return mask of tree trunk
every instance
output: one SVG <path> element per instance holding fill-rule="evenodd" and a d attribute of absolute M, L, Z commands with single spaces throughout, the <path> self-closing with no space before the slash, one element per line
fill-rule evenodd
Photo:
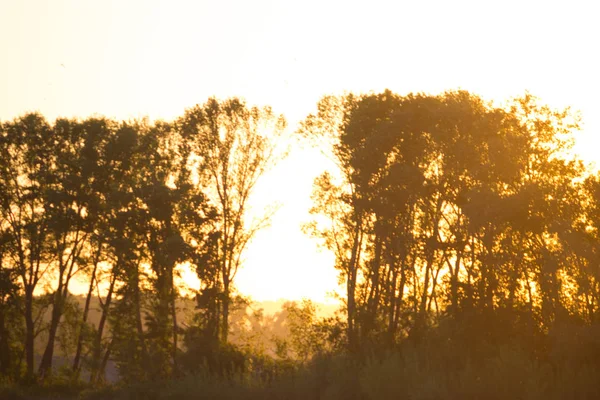
<path fill-rule="evenodd" d="M 78 374 L 83 342 L 83 333 L 85 325 L 87 321 L 94 286 L 97 269 L 99 262 L 99 255 L 101 247 L 101 243 L 94 262 L 94 267 L 90 279 L 90 283 L 87 294 L 80 328 L 79 331 L 76 350 L 73 362 L 72 370 Z"/>
<path fill-rule="evenodd" d="M 33 379 L 34 371 L 34 336 L 33 303 L 33 287 L 25 287 L 25 311 L 26 333 L 25 341 L 26 367 L 27 379 L 29 380 Z"/>
<path fill-rule="evenodd" d="M 105 373 L 107 364 L 110 357 L 111 350 L 112 348 L 113 342 L 112 339 L 108 346 L 103 358 L 99 369 L 98 374 L 100 378 L 100 382 L 103 383 L 106 381 Z"/>
<path fill-rule="evenodd" d="M 38 374 L 42 380 L 45 378 L 52 367 L 54 345 L 57 331 L 61 316 L 62 316 L 62 306 L 64 300 L 61 293 L 62 288 L 60 285 L 59 288 L 55 294 L 52 309 L 51 321 L 50 323 L 48 341 L 39 367 Z"/>
<path fill-rule="evenodd" d="M 11 364 L 9 344 L 8 337 L 8 332 L 6 328 L 5 317 L 5 311 L 3 305 L 0 305 L 0 376 L 7 376 L 10 369 L 10 364 Z"/>
<path fill-rule="evenodd" d="M 355 297 L 357 273 L 360 256 L 360 248 L 362 244 L 362 230 L 360 222 L 357 217 L 355 232 L 352 249 L 351 257 L 348 268 L 347 277 L 347 329 L 348 345 L 351 352 L 357 351 L 358 349 L 356 326 L 355 327 L 356 317 L 356 306 Z"/>
<path fill-rule="evenodd" d="M 142 352 L 142 359 L 146 360 L 148 353 L 143 329 L 142 316 L 141 299 L 139 283 L 139 266 L 136 266 L 135 277 L 134 295 L 136 318 L 136 322 L 138 337 L 141 346 Z"/>
<path fill-rule="evenodd" d="M 224 277 L 224 289 L 222 305 L 222 320 L 221 341 L 226 344 L 228 340 L 228 326 L 229 328 L 228 321 L 229 314 L 230 292 L 230 282 L 229 278 L 226 274 Z"/>
<path fill-rule="evenodd" d="M 393 261 L 391 256 L 389 256 L 389 260 L 388 262 L 392 271 L 392 276 L 390 286 L 390 296 L 388 316 L 388 332 L 389 342 L 391 345 L 394 341 L 396 331 L 395 326 L 395 316 L 396 304 L 401 300 L 396 296 L 398 277 L 398 269 Z M 402 292 L 399 295 L 400 299 L 402 296 Z"/>
<path fill-rule="evenodd" d="M 400 317 L 403 304 L 403 297 L 404 289 L 406 285 L 406 271 L 404 266 L 402 266 L 401 273 L 399 288 L 398 287 L 399 295 L 398 300 L 396 303 L 394 315 L 394 331 L 397 332 L 399 325 Z"/>
<path fill-rule="evenodd" d="M 172 336 L 173 334 L 173 346 L 172 350 L 173 366 L 173 374 L 176 375 L 178 374 L 178 365 L 177 361 L 178 343 L 178 331 L 176 309 L 176 305 L 177 297 L 175 288 L 172 283 L 173 298 L 172 299 L 172 307 L 171 311 L 172 315 L 173 329 Z"/>
<path fill-rule="evenodd" d="M 427 307 L 427 300 L 429 285 L 429 280 L 432 273 L 433 265 L 437 248 L 439 232 L 439 222 L 442 204 L 442 199 L 437 199 L 433 223 L 433 230 L 432 234 L 429 238 L 429 243 L 427 243 L 426 269 L 423 284 L 423 291 L 421 295 L 421 299 L 419 311 L 418 320 L 421 324 L 425 322 Z"/>
<path fill-rule="evenodd" d="M 6 312 L 7 306 L 4 302 L 5 298 L 0 298 L 0 305 L 0 376 L 6 376 L 10 370 L 11 364 L 9 341 L 9 333 L 6 327 Z M 0 246 L 0 276 L 4 275 L 3 266 L 3 250 Z M 11 284 L 9 275 L 7 275 L 9 288 Z M 0 293 L 3 296 L 7 294 L 10 296 L 10 293 Z"/>
<path fill-rule="evenodd" d="M 457 252 L 454 269 L 450 270 L 451 274 L 450 285 L 452 313 L 455 317 L 458 309 L 458 288 L 460 265 L 462 257 L 462 250 Z"/>
<path fill-rule="evenodd" d="M 95 383 L 97 374 L 100 367 L 100 359 L 102 352 L 102 340 L 103 332 L 109 313 L 116 280 L 116 273 L 113 273 L 105 302 L 102 306 L 101 315 L 98 326 L 95 339 L 94 340 L 94 347 L 92 359 L 92 368 L 90 376 L 90 383 Z"/>
<path fill-rule="evenodd" d="M 378 234 L 375 239 L 374 259 L 371 268 L 371 289 L 367 297 L 366 303 L 367 311 L 365 320 L 362 321 L 362 329 L 361 336 L 367 338 L 374 327 L 380 298 L 380 271 L 381 263 L 382 241 Z"/>

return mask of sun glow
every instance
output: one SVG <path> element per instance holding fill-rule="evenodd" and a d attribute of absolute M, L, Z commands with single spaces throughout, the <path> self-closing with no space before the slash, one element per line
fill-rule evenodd
<path fill-rule="evenodd" d="M 122 119 L 143 117 L 171 119 L 183 114 L 184 110 L 211 97 L 243 96 L 250 104 L 268 105 L 287 116 L 290 134 L 322 95 L 346 91 L 367 92 L 389 88 L 399 93 L 414 91 L 436 93 L 459 87 L 498 101 L 529 91 L 554 107 L 571 106 L 583 115 L 583 130 L 576 141 L 576 151 L 587 161 L 598 161 L 600 111 L 600 65 L 594 51 L 600 31 L 590 2 L 534 2 L 372 2 L 368 8 L 358 1 L 327 1 L 277 2 L 272 0 L 207 2 L 110 1 L 94 3 L 59 0 L 51 2 L 27 1 L 0 3 L 0 44 L 3 50 L 3 61 L 0 65 L 0 120 L 8 120 L 30 110 L 38 110 L 51 120 L 59 116 L 85 117 L 96 114 Z M 259 233 L 245 255 L 246 263 L 235 279 L 240 292 L 260 300 L 307 297 L 320 301 L 332 301 L 326 294 L 338 287 L 331 253 L 317 250 L 317 242 L 301 232 L 301 225 L 310 220 L 312 180 L 331 165 L 319 152 L 294 144 L 289 157 L 267 174 L 256 189 L 252 207 L 258 213 L 270 204 L 281 204 L 269 228 Z M 192 288 L 195 284 L 192 272 L 182 275 Z"/>

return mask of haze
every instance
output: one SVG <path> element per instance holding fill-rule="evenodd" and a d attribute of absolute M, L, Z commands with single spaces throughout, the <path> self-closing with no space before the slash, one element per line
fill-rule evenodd
<path fill-rule="evenodd" d="M 597 161 L 599 118 L 600 64 L 595 51 L 600 33 L 593 2 L 476 2 L 454 1 L 391 2 L 319 1 L 228 1 L 163 2 L 137 1 L 0 1 L 0 120 L 7 120 L 37 109 L 51 121 L 58 116 L 83 117 L 98 114 L 119 119 L 135 118 L 170 119 L 213 95 L 219 98 L 242 96 L 251 104 L 270 105 L 287 117 L 291 133 L 302 118 L 312 111 L 321 95 L 345 91 L 368 92 L 389 88 L 398 93 L 421 91 L 433 93 L 460 88 L 500 101 L 529 91 L 554 107 L 571 106 L 582 113 L 584 126 L 575 148 L 586 161 Z M 273 202 L 283 204 L 269 229 L 259 233 L 246 254 L 246 262 L 235 281 L 240 291 L 259 300 L 308 297 L 318 301 L 331 301 L 327 294 L 338 286 L 331 253 L 317 251 L 316 242 L 301 232 L 300 225 L 308 219 L 313 178 L 329 165 L 317 152 L 294 145 L 289 157 L 262 181 L 253 200 L 256 211 Z"/>

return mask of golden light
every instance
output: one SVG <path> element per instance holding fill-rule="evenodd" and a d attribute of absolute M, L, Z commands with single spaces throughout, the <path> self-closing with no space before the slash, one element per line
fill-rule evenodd
<path fill-rule="evenodd" d="M 204 101 L 210 96 L 242 96 L 252 104 L 267 104 L 286 115 L 292 130 L 324 94 L 346 91 L 377 91 L 388 88 L 400 93 L 419 91 L 436 93 L 449 89 L 465 88 L 489 99 L 502 99 L 523 94 L 526 89 L 554 107 L 571 106 L 583 113 L 584 132 L 577 141 L 576 150 L 588 161 L 597 160 L 600 141 L 599 61 L 595 54 L 600 30 L 592 2 L 557 2 L 373 1 L 366 7 L 363 1 L 183 1 L 163 2 L 142 0 L 93 2 L 41 1 L 0 2 L 0 46 L 3 50 L 0 66 L 0 119 L 7 120 L 31 110 L 40 110 L 46 117 L 103 115 L 123 119 L 143 117 L 171 119 L 182 114 L 185 108 Z M 338 286 L 331 253 L 317 251 L 317 243 L 300 231 L 300 225 L 308 220 L 313 179 L 329 165 L 315 150 L 294 148 L 289 158 L 268 174 L 258 187 L 252 203 L 256 212 L 272 202 L 282 204 L 269 229 L 259 233 L 246 254 L 246 265 L 236 278 L 239 290 L 260 300 L 307 297 L 325 302 L 327 293 Z"/>

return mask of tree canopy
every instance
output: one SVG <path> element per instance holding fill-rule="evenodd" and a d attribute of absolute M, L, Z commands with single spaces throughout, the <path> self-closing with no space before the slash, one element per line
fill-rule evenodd
<path fill-rule="evenodd" d="M 58 119 L 53 124 L 35 112 L 0 124 L 0 376 L 32 383 L 50 379 L 60 358 L 73 378 L 102 384 L 109 363 L 116 364 L 121 382 L 160 381 L 206 370 L 224 380 L 242 372 L 270 382 L 274 375 L 311 363 L 318 371 L 320 356 L 350 357 L 352 367 L 370 369 L 370 357 L 414 346 L 429 361 L 466 368 L 473 362 L 483 365 L 505 346 L 521 346 L 533 362 L 551 361 L 555 375 L 573 359 L 560 349 L 561 332 L 594 332 L 600 321 L 600 177 L 572 155 L 572 144 L 580 121 L 568 110 L 553 110 L 529 94 L 499 106 L 465 91 L 401 95 L 390 92 L 323 97 L 295 131 L 301 138 L 320 148 L 337 166 L 314 179 L 311 214 L 304 229 L 335 255 L 335 267 L 345 291 L 339 315 L 319 320 L 314 303 L 287 304 L 280 319 L 245 313 L 250 301 L 239 294 L 234 283 L 250 240 L 268 224 L 271 212 L 251 221 L 248 204 L 260 178 L 279 161 L 286 120 L 268 107 L 249 107 L 241 99 L 211 100 L 187 110 L 175 121 L 114 121 L 106 118 Z M 190 267 L 199 279 L 192 312 L 182 317 L 179 305 L 185 300 L 178 283 L 182 266 Z M 83 306 L 73 300 L 73 280 L 84 281 L 87 292 Z M 270 330 L 266 324 L 287 330 L 288 338 L 256 339 Z M 264 345 L 270 339 L 274 347 L 267 352 Z M 464 348 L 461 354 L 448 348 Z"/>

